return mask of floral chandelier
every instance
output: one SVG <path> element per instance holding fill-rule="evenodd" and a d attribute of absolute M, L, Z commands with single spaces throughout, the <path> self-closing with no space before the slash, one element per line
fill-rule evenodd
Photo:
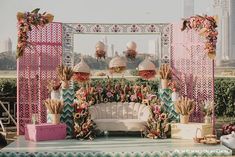
<path fill-rule="evenodd" d="M 125 71 L 126 67 L 126 63 L 125 59 L 124 59 L 117 54 L 116 55 L 110 62 L 109 65 L 109 69 L 111 74 L 116 73 L 123 73 L 121 72 Z"/>
<path fill-rule="evenodd" d="M 105 44 L 103 42 L 99 41 L 96 45 L 95 47 L 96 51 L 96 55 L 97 59 L 101 59 L 104 58 L 105 60 L 106 55 Z"/>
<path fill-rule="evenodd" d="M 81 60 L 76 66 L 75 66 L 73 70 L 74 72 L 73 76 L 73 80 L 79 82 L 77 83 L 82 83 L 87 82 L 90 78 L 90 68 L 86 63 L 82 57 Z"/>
<path fill-rule="evenodd" d="M 147 58 L 145 58 L 139 65 L 138 67 L 139 71 L 139 76 L 142 78 L 147 80 L 155 77 L 156 73 L 156 69 L 155 71 L 156 68 L 154 64 Z"/>
<path fill-rule="evenodd" d="M 125 53 L 127 58 L 132 60 L 136 58 L 137 53 L 136 48 L 137 50 L 137 44 L 133 41 L 129 42 L 127 44 L 127 50 L 123 52 Z"/>

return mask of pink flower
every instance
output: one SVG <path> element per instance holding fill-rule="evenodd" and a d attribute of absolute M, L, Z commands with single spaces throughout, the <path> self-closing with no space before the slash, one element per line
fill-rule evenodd
<path fill-rule="evenodd" d="M 112 96 L 114 95 L 110 92 L 107 92 L 107 94 L 106 94 L 108 98 L 114 97 Z"/>
<path fill-rule="evenodd" d="M 80 105 L 81 108 L 87 109 L 88 107 L 88 103 L 86 102 L 82 102 Z"/>
<path fill-rule="evenodd" d="M 137 99 L 137 97 L 134 93 L 133 96 L 132 94 L 130 98 L 131 100 L 132 101 L 136 101 Z"/>

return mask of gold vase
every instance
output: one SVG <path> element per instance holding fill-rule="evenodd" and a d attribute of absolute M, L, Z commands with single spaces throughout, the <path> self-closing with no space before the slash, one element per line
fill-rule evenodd
<path fill-rule="evenodd" d="M 60 122 L 60 118 L 61 114 L 51 114 L 52 120 L 52 124 L 59 124 Z"/>
<path fill-rule="evenodd" d="M 168 84 L 169 80 L 167 79 L 161 79 L 161 88 L 163 89 L 167 89 L 168 88 Z"/>
<path fill-rule="evenodd" d="M 207 124 L 210 124 L 211 122 L 211 116 L 205 116 L 204 118 L 204 122 Z"/>
<path fill-rule="evenodd" d="M 185 124 L 187 124 L 189 121 L 189 115 L 180 115 L 180 123 Z"/>
<path fill-rule="evenodd" d="M 69 81 L 65 80 L 67 81 L 62 81 L 62 88 L 64 89 L 68 89 L 69 87 Z"/>

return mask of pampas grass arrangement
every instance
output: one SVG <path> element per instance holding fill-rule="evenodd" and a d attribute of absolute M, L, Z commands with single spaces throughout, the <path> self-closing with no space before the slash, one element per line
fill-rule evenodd
<path fill-rule="evenodd" d="M 55 99 L 46 99 L 44 103 L 46 107 L 49 111 L 51 114 L 61 114 L 64 106 L 63 101 Z"/>
<path fill-rule="evenodd" d="M 63 65 L 59 65 L 57 69 L 57 73 L 60 80 L 63 81 L 67 81 L 71 80 L 71 79 L 73 75 L 73 71 L 71 67 L 68 67 Z"/>
<path fill-rule="evenodd" d="M 181 97 L 180 99 L 175 102 L 175 106 L 176 112 L 182 115 L 190 115 L 193 111 L 195 107 L 195 103 L 194 100 L 190 99 L 186 97 Z"/>
<path fill-rule="evenodd" d="M 169 64 L 162 64 L 160 67 L 159 72 L 161 80 L 161 88 L 164 89 L 168 88 L 168 84 L 170 79 L 172 78 L 172 70 Z"/>
<path fill-rule="evenodd" d="M 171 68 L 169 64 L 162 64 L 160 67 L 159 71 L 160 77 L 161 79 L 165 79 L 170 80 L 172 77 L 172 72 Z"/>
<path fill-rule="evenodd" d="M 68 81 L 70 81 L 73 75 L 73 69 L 71 67 L 63 66 L 65 65 L 60 65 L 57 69 L 57 73 L 59 78 L 62 82 L 62 88 L 66 89 L 67 87 L 68 89 L 69 85 Z"/>
<path fill-rule="evenodd" d="M 181 97 L 180 99 L 175 102 L 175 106 L 176 112 L 180 114 L 180 122 L 185 124 L 188 123 L 189 119 L 189 115 L 193 112 L 194 109 L 196 104 L 195 105 L 195 101 L 186 97 Z"/>

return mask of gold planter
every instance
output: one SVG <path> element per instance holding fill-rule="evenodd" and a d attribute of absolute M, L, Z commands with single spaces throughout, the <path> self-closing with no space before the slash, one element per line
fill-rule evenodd
<path fill-rule="evenodd" d="M 65 80 L 67 81 L 62 81 L 62 88 L 64 89 L 68 89 L 69 87 L 69 81 Z"/>
<path fill-rule="evenodd" d="M 207 124 L 210 124 L 211 122 L 211 116 L 205 116 L 204 118 L 204 122 Z"/>
<path fill-rule="evenodd" d="M 52 124 L 59 124 L 60 122 L 60 118 L 61 114 L 51 114 L 52 120 Z"/>
<path fill-rule="evenodd" d="M 185 124 L 187 124 L 189 121 L 189 115 L 180 115 L 180 123 Z"/>
<path fill-rule="evenodd" d="M 168 87 L 169 80 L 167 79 L 161 79 L 161 88 L 163 89 L 167 89 Z"/>

